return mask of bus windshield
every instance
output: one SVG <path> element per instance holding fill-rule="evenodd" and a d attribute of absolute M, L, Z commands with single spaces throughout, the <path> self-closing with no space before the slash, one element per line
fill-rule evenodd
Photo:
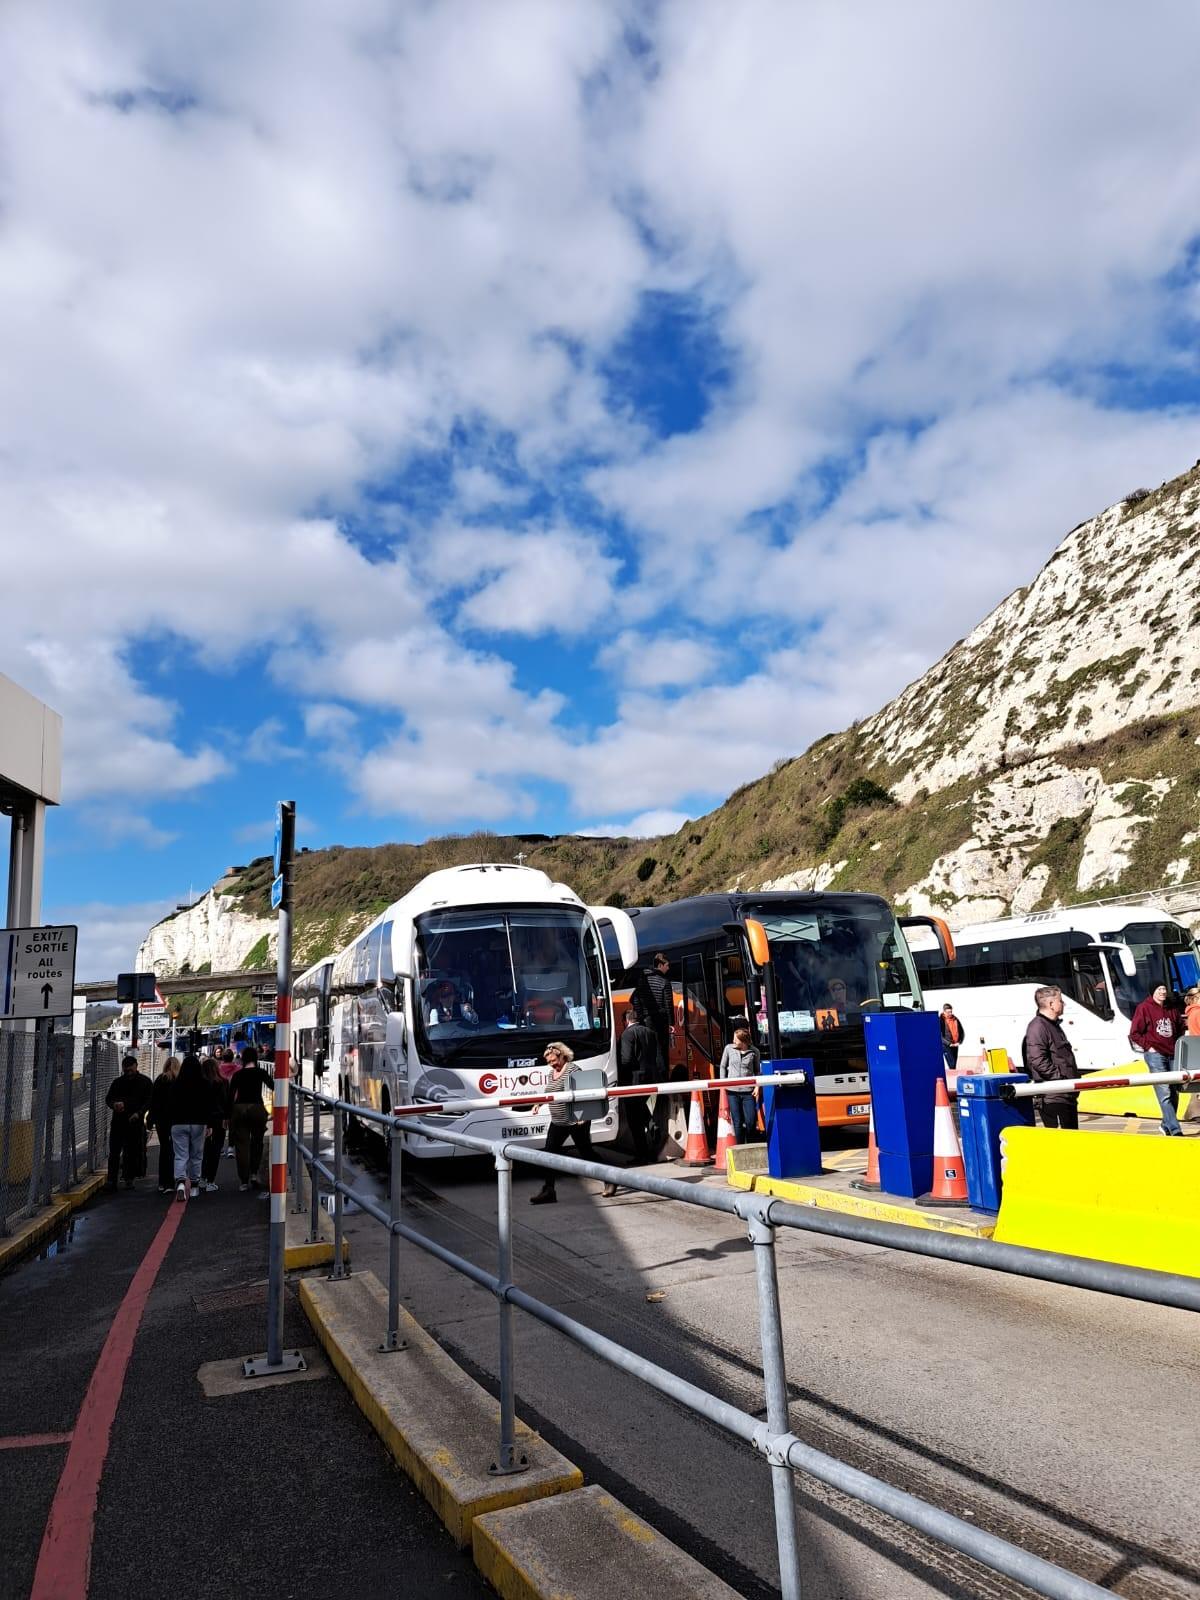
<path fill-rule="evenodd" d="M 514 1049 L 523 1057 L 540 1053 L 548 1041 L 561 1038 L 578 1054 L 594 1055 L 608 1048 L 611 1032 L 603 958 L 593 926 L 582 910 L 566 907 L 513 909 L 492 907 L 431 911 L 416 918 L 415 1020 L 422 1059 L 444 1064 L 466 1055 L 502 1055 Z"/>
<path fill-rule="evenodd" d="M 841 911 L 836 908 L 786 910 L 748 905 L 745 912 L 761 921 L 767 933 L 774 969 L 781 1040 L 860 1022 L 864 1010 L 886 1008 L 921 1009 L 920 989 L 912 957 L 892 914 L 883 907 Z M 761 1013 L 757 1020 L 760 1039 L 767 1039 L 766 1018 Z"/>
<path fill-rule="evenodd" d="M 1197 982 L 1198 965 L 1195 946 L 1186 929 L 1171 922 L 1152 923 L 1140 922 L 1102 933 L 1101 937 L 1105 943 L 1125 944 L 1131 950 L 1136 966 L 1136 975 L 1126 975 L 1116 959 L 1109 962 L 1117 1002 L 1124 1015 L 1131 1018 L 1138 1004 L 1150 995 L 1157 985 L 1164 984 L 1172 991 L 1179 991 Z"/>

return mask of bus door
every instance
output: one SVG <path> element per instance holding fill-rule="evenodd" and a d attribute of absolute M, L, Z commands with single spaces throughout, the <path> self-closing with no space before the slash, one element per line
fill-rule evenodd
<path fill-rule="evenodd" d="M 684 1019 L 685 1063 L 687 1079 L 713 1076 L 723 1050 L 724 1041 L 720 1010 L 715 1004 L 710 985 L 706 983 L 706 968 L 701 954 L 684 955 L 681 964 L 681 976 Z"/>

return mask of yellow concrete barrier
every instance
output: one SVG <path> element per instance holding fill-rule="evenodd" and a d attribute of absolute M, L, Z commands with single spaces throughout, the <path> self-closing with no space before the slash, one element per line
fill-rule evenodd
<path fill-rule="evenodd" d="M 1156 1270 L 1200 1276 L 1200 1140 L 1188 1138 L 1130 1139 L 1112 1133 L 1011 1126 L 1002 1133 L 1004 1173 L 1002 1202 L 994 1240 Z"/>
<path fill-rule="evenodd" d="M 1140 1085 L 1122 1089 L 1081 1091 L 1079 1101 L 1079 1109 L 1086 1112 L 1160 1120 L 1161 1114 L 1157 1098 L 1151 1085 Z M 1138 1058 L 1106 1070 L 1080 1075 L 1088 1078 L 1130 1074 L 1143 1074 L 1148 1070 L 1144 1059 Z M 1186 1115 L 1189 1102 L 1193 1097 L 1180 1088 L 1178 1114 L 1181 1119 Z"/>

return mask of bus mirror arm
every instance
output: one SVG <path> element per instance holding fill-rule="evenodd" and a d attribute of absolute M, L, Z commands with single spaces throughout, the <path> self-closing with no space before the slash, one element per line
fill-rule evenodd
<path fill-rule="evenodd" d="M 933 931 L 938 941 L 944 961 L 948 964 L 956 961 L 956 949 L 951 931 L 944 919 L 930 915 L 915 914 L 898 917 L 897 922 L 902 929 L 914 926 L 928 927 Z"/>
<path fill-rule="evenodd" d="M 1109 955 L 1115 955 L 1125 976 L 1134 979 L 1137 975 L 1136 960 L 1132 952 L 1126 944 L 1097 941 L 1089 944 L 1088 948 L 1102 952 Z"/>

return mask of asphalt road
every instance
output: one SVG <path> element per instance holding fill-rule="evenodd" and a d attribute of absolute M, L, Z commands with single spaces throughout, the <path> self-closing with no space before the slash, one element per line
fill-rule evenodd
<path fill-rule="evenodd" d="M 1200 1426 L 1200 1328 L 1189 1314 L 782 1230 L 778 1258 L 794 1433 L 811 1444 L 1134 1600 L 1200 1595 L 1200 1554 L 1193 1489 Z M 560 1179 L 557 1206 L 529 1207 L 537 1178 L 518 1169 L 514 1188 L 516 1281 L 529 1292 L 749 1411 L 763 1411 L 753 1264 L 740 1224 L 724 1215 L 631 1193 L 604 1201 L 595 1184 Z M 517 1312 L 518 1412 L 613 1493 L 753 1600 L 778 1593 L 768 1471 L 746 1446 Z M 1011 1597 L 1024 1590 L 835 1491 L 797 1479 L 804 1600 L 905 1600 L 933 1596 Z M 488 1388 L 496 1389 L 496 1307 L 489 1295 L 407 1242 L 402 1246 L 403 1302 Z M 403 1194 L 407 1221 L 434 1239 L 494 1270 L 494 1179 L 487 1165 L 408 1161 Z M 356 1264 L 387 1278 L 383 1230 L 361 1212 L 347 1219 Z M 378 1198 L 384 1190 L 378 1173 L 360 1163 L 353 1181 Z"/>

